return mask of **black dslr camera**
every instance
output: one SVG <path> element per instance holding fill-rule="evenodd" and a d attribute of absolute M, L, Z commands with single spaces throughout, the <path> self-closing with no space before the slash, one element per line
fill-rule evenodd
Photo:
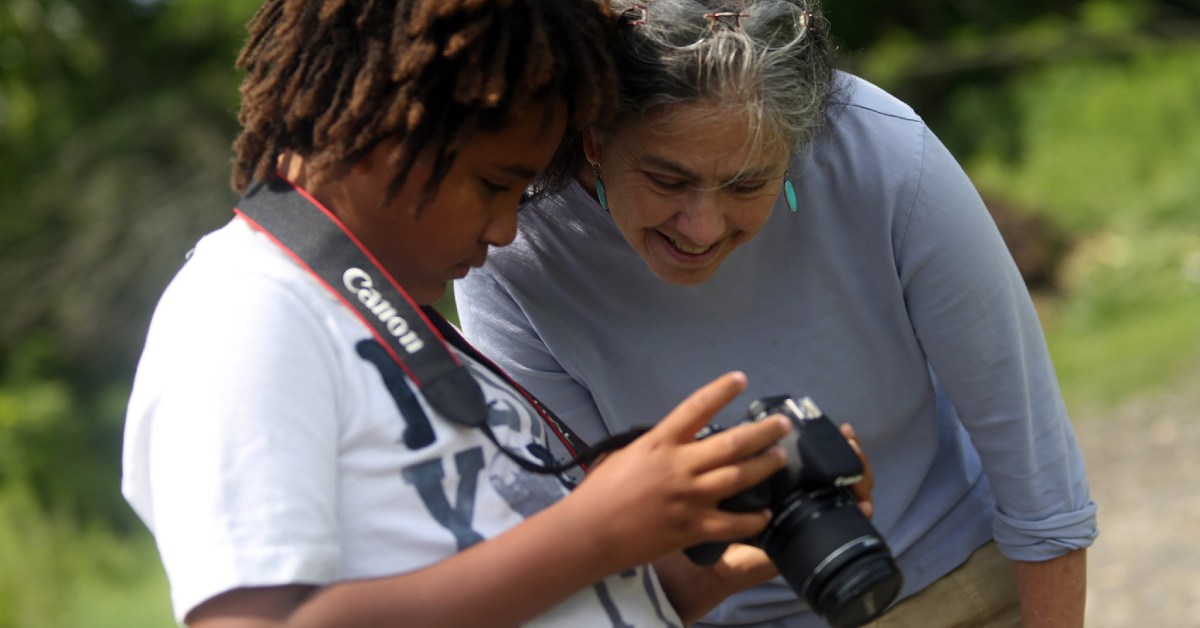
<path fill-rule="evenodd" d="M 856 627 L 881 615 L 896 597 L 902 585 L 902 576 L 885 542 L 857 506 L 856 499 L 847 487 L 862 479 L 864 470 L 860 459 L 832 421 L 807 397 L 797 400 L 785 395 L 764 398 L 751 403 L 745 422 L 758 421 L 777 413 L 791 418 L 793 428 L 780 443 L 789 454 L 786 466 L 763 482 L 722 501 L 719 506 L 728 511 L 745 512 L 771 508 L 771 522 L 760 535 L 740 541 L 763 548 L 791 588 L 807 602 L 810 608 L 835 628 Z M 716 562 L 729 543 L 705 543 L 684 550 L 692 561 L 705 566 Z M 703 439 L 721 430 L 713 424 L 696 436 Z"/>

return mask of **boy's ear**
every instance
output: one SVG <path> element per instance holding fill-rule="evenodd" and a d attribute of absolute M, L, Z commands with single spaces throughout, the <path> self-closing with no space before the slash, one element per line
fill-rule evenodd
<path fill-rule="evenodd" d="M 376 151 L 373 150 L 369 152 L 352 165 L 350 169 L 352 173 L 361 175 L 369 172 L 377 159 Z"/>

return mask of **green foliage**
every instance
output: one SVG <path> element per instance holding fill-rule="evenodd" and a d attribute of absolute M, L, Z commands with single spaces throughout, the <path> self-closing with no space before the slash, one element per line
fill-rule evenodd
<path fill-rule="evenodd" d="M 235 58 L 257 0 L 5 0 L 0 3 L 0 294 L 9 295 L 0 309 L 0 627 L 171 625 L 166 585 L 153 545 L 118 493 L 122 417 L 134 366 L 153 303 L 197 237 L 227 219 L 234 199 L 226 184 L 237 102 Z M 1163 32 L 1184 42 L 1191 23 L 1151 0 L 1047 0 L 1013 3 L 843 0 L 825 4 L 850 66 L 910 102 L 962 158 L 985 192 L 1040 213 L 1068 232 L 1075 244 L 1061 270 L 1058 293 L 1043 310 L 1064 390 L 1070 403 L 1107 403 L 1146 386 L 1169 385 L 1175 369 L 1200 355 L 1200 243 L 1200 176 L 1200 50 L 1193 44 L 1162 44 Z M 454 302 L 449 294 L 437 306 L 453 320 Z"/>
<path fill-rule="evenodd" d="M 1165 228 L 1121 232 L 1107 231 L 1091 234 L 1077 243 L 1071 256 L 1066 259 L 1060 272 L 1062 289 L 1068 300 L 1057 322 L 1062 325 L 1077 328 L 1092 328 L 1114 318 L 1136 316 L 1150 309 L 1173 306 L 1200 298 L 1200 231 Z M 1200 317 L 1196 327 L 1193 331 L 1200 330 Z M 1200 200 L 1195 209 L 1200 214 Z"/>
<path fill-rule="evenodd" d="M 1106 228 L 1179 227 L 1200 229 L 1200 215 L 1195 200 L 1200 197 L 1200 178 L 1195 175 L 1200 162 L 1200 50 L 1195 45 L 1170 48 L 1107 62 L 1077 62 L 1054 66 L 1017 79 L 1011 91 L 1022 118 L 1007 129 L 990 128 L 993 136 L 1004 131 L 1019 148 L 1019 159 L 1011 159 L 1014 151 L 982 152 L 969 162 L 971 171 L 981 186 L 1000 191 L 1027 206 L 1046 208 L 1047 215 L 1064 227 L 1076 231 Z"/>
<path fill-rule="evenodd" d="M 235 129 L 236 73 L 231 70 L 241 36 L 234 24 L 234 4 L 197 0 L 101 3 L 92 1 L 16 0 L 0 7 L 0 137 L 0 247 L 0 289 L 6 294 L 25 294 L 36 285 L 37 298 L 10 300 L 0 320 L 0 353 L 5 353 L 35 330 L 51 330 L 81 375 L 105 380 L 130 369 L 154 299 L 196 237 L 227 219 L 233 196 L 227 187 L 229 148 Z M 254 3 L 242 1 L 239 22 L 250 16 Z"/>
<path fill-rule="evenodd" d="M 1098 232 L 1084 237 L 1062 266 L 1062 294 L 1049 319 L 1051 349 L 1056 360 L 1064 393 L 1074 407 L 1109 405 L 1137 393 L 1148 393 L 1183 385 L 1174 378 L 1200 360 L 1200 264 L 1200 231 L 1178 228 L 1191 220 L 1159 228 Z M 1200 215 L 1200 200 L 1192 210 Z"/>
<path fill-rule="evenodd" d="M 1075 15 L 1086 2 L 1082 0 L 1044 0 L 1036 1 L 1016 0 L 1008 2 L 947 2 L 943 0 L 907 0 L 903 2 L 880 2 L 873 0 L 826 0 L 822 5 L 832 24 L 834 33 L 846 48 L 853 50 L 873 49 L 880 39 L 898 31 L 910 33 L 914 38 L 927 42 L 948 41 L 966 29 L 984 33 L 1007 32 L 1047 16 L 1069 17 Z M 1145 0 L 1112 0 L 1112 4 L 1149 6 L 1154 3 Z"/>
<path fill-rule="evenodd" d="M 0 556 L 4 557 L 4 568 L 0 570 L 0 628 L 57 628 L 66 626 L 128 628 L 169 626 L 174 624 L 165 579 L 158 564 L 154 546 L 144 534 L 136 537 L 120 536 L 100 527 L 79 525 L 73 518 L 59 514 L 47 514 L 25 490 L 10 484 L 0 490 Z"/>
<path fill-rule="evenodd" d="M 1011 82 L 989 89 L 973 86 L 951 102 L 948 126 L 953 136 L 974 135 L 965 165 L 982 189 L 1041 215 L 1068 233 L 1073 245 L 1058 271 L 1058 293 L 1042 311 L 1064 391 L 1073 406 L 1106 405 L 1135 393 L 1175 385 L 1172 375 L 1200 357 L 1200 177 L 1196 176 L 1200 149 L 1200 45 L 1170 45 L 1109 58 L 1063 62 L 1016 76 Z"/>
<path fill-rule="evenodd" d="M 458 325 L 458 316 L 453 291 L 449 286 L 446 292 L 434 305 L 435 309 L 445 317 L 453 324 Z"/>
<path fill-rule="evenodd" d="M 68 369 L 58 361 L 59 347 L 48 334 L 40 333 L 27 338 L 7 356 L 7 370 L 0 375 L 0 489 L 10 486 L 27 490 L 40 506 L 121 531 L 135 526 L 134 518 L 119 496 L 120 437 L 127 386 L 111 384 L 89 391 L 71 383 Z"/>
<path fill-rule="evenodd" d="M 1050 348 L 1067 405 L 1077 417 L 1090 410 L 1113 406 L 1138 394 L 1152 394 L 1196 385 L 1194 381 L 1182 381 L 1180 373 L 1194 372 L 1200 357 L 1200 336 L 1197 332 L 1197 323 L 1200 319 L 1200 299 L 1193 296 L 1175 302 L 1136 309 L 1124 315 L 1110 317 L 1103 324 L 1094 326 L 1052 325 L 1048 337 Z"/>

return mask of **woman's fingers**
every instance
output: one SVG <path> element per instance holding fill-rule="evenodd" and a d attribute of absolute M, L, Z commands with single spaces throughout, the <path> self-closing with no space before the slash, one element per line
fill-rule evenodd
<path fill-rule="evenodd" d="M 719 577 L 732 583 L 730 587 L 733 590 L 740 590 L 763 583 L 780 574 L 777 569 L 763 549 L 739 543 L 732 543 L 718 561 L 713 568 Z"/>
<path fill-rule="evenodd" d="M 700 538 L 707 540 L 701 542 L 716 542 L 735 541 L 748 538 L 758 534 L 766 527 L 770 520 L 770 511 L 765 509 L 749 512 L 736 512 L 721 510 L 710 511 L 699 523 Z"/>
<path fill-rule="evenodd" d="M 873 515 L 873 501 L 871 495 L 874 483 L 873 471 L 868 460 L 862 450 L 852 425 L 848 423 L 840 425 L 840 430 L 860 459 L 864 469 L 863 479 L 856 483 L 851 488 L 858 501 L 858 505 L 863 514 L 869 518 Z"/>

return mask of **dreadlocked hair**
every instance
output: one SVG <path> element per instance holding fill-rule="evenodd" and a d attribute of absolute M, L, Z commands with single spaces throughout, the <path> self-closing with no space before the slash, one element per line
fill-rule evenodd
<path fill-rule="evenodd" d="M 394 198 L 419 153 L 430 148 L 433 167 L 422 198 L 428 200 L 456 158 L 455 142 L 475 131 L 499 128 L 512 110 L 547 97 L 561 96 L 567 101 L 569 129 L 578 130 L 607 118 L 609 98 L 618 90 L 609 50 L 612 23 L 607 1 L 571 0 L 266 0 L 248 25 L 249 36 L 236 64 L 247 72 L 240 89 L 241 105 L 238 118 L 243 130 L 236 141 L 231 185 L 240 194 L 253 180 L 266 181 L 275 177 L 277 158 L 288 151 L 300 155 L 312 169 L 315 185 L 337 179 L 384 141 L 396 141 L 387 162 L 396 172 L 382 202 Z"/>

